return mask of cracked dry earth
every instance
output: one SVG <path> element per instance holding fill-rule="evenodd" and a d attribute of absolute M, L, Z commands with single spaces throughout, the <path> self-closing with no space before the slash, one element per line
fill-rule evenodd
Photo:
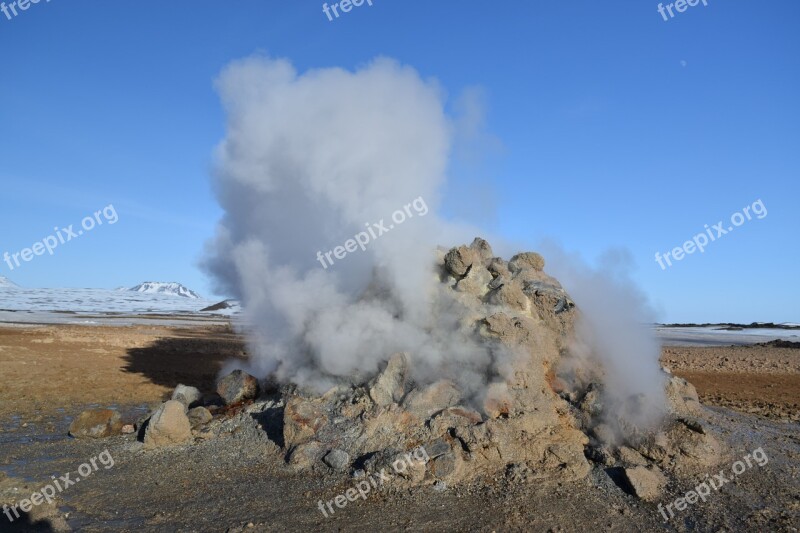
<path fill-rule="evenodd" d="M 524 476 L 498 475 L 455 486 L 401 488 L 390 483 L 326 517 L 317 509 L 319 500 L 329 501 L 357 484 L 347 473 L 299 472 L 286 464 L 284 453 L 247 409 L 230 413 L 213 438 L 188 445 L 145 452 L 131 435 L 93 441 L 66 438 L 70 419 L 89 405 L 117 406 L 129 422 L 166 398 L 178 381 L 208 388 L 224 359 L 243 355 L 242 341 L 226 328 L 106 327 L 45 326 L 0 328 L 0 365 L 4 374 L 0 412 L 0 502 L 13 505 L 56 476 L 76 471 L 79 465 L 107 449 L 116 462 L 63 491 L 54 505 L 42 505 L 14 523 L 1 522 L 0 531 L 580 531 L 797 531 L 800 526 L 800 428 L 797 422 L 799 349 L 766 346 L 714 348 L 664 348 L 662 364 L 697 385 L 708 425 L 728 443 L 733 455 L 706 473 L 711 477 L 759 447 L 769 459 L 763 466 L 754 465 L 705 501 L 690 505 L 666 522 L 658 510 L 693 488 L 701 479 L 672 479 L 659 499 L 650 504 L 625 493 L 598 464 L 585 479 L 566 482 L 529 482 Z"/>

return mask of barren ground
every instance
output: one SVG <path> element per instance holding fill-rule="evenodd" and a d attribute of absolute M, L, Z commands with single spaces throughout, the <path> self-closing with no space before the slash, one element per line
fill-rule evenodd
<path fill-rule="evenodd" d="M 391 488 L 350 504 L 328 519 L 316 508 L 319 500 L 328 500 L 354 486 L 354 480 L 339 475 L 298 475 L 285 466 L 281 452 L 272 442 L 235 434 L 208 442 L 145 453 L 129 435 L 89 443 L 65 437 L 70 418 L 90 405 L 118 406 L 130 419 L 166 397 L 179 381 L 208 391 L 223 361 L 245 355 L 241 340 L 227 328 L 105 327 L 62 326 L 0 327 L 0 503 L 15 503 L 57 475 L 76 470 L 79 465 L 107 448 L 116 462 L 62 493 L 56 506 L 41 506 L 11 527 L 0 514 L 0 531 L 49 531 L 61 528 L 88 531 L 590 531 L 797 531 L 800 526 L 800 430 L 797 407 L 800 400 L 800 349 L 771 347 L 665 348 L 661 363 L 696 385 L 703 402 L 710 407 L 711 424 L 733 445 L 733 461 L 762 446 L 770 463 L 750 470 L 703 503 L 695 504 L 665 524 L 655 505 L 641 502 L 616 487 L 601 468 L 579 483 L 518 484 L 500 478 L 438 492 L 429 487 L 394 493 Z M 693 488 L 689 481 L 672 482 L 663 498 L 664 506 Z"/>

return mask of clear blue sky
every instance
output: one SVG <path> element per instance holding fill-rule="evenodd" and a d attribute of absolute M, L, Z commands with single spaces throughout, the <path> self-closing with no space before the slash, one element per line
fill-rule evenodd
<path fill-rule="evenodd" d="M 114 287 L 148 280 L 179 281 L 211 298 L 211 285 L 196 265 L 221 213 L 208 180 L 213 148 L 224 135 L 224 117 L 212 81 L 227 63 L 259 51 L 290 59 L 298 69 L 333 66 L 352 69 L 381 54 L 392 57 L 437 80 L 451 97 L 472 85 L 483 88 L 489 130 L 504 146 L 469 177 L 452 176 L 491 193 L 496 211 L 476 216 L 476 222 L 509 238 L 534 245 L 547 237 L 591 260 L 610 248 L 626 248 L 634 261 L 633 275 L 666 321 L 800 321 L 798 269 L 800 174 L 800 2 L 786 0 L 761 3 L 708 0 L 664 22 L 654 1 L 599 2 L 595 0 L 539 1 L 374 0 L 330 23 L 316 0 L 214 2 L 193 0 L 119 2 L 44 0 L 10 20 L 0 13 L 0 226 L 0 252 L 16 252 L 111 203 L 117 208 L 119 219 L 12 271 L 0 262 L 0 274 L 30 287 Z M 769 215 L 747 222 L 715 243 L 663 271 L 654 260 L 655 252 L 665 253 L 713 225 L 761 198 Z"/>

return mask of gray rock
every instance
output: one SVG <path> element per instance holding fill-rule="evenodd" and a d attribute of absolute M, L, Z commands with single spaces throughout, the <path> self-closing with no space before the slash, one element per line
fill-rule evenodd
<path fill-rule="evenodd" d="M 241 370 L 236 370 L 219 380 L 217 386 L 217 392 L 228 405 L 234 404 L 248 400 L 254 399 L 258 396 L 260 389 L 257 378 Z"/>
<path fill-rule="evenodd" d="M 449 453 L 444 455 L 440 456 L 433 460 L 431 467 L 431 471 L 436 478 L 443 479 L 454 473 L 456 468 L 456 462 L 454 454 Z"/>
<path fill-rule="evenodd" d="M 346 451 L 335 449 L 327 453 L 323 458 L 324 463 L 336 471 L 344 471 L 350 466 L 350 456 Z"/>
<path fill-rule="evenodd" d="M 179 401 L 185 405 L 187 409 L 195 403 L 200 401 L 202 397 L 201 392 L 195 387 L 179 384 L 173 393 L 171 399 Z"/>

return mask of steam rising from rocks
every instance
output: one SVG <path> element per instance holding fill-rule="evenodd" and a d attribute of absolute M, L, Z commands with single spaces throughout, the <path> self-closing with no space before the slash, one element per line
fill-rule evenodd
<path fill-rule="evenodd" d="M 286 61 L 254 56 L 226 67 L 217 84 L 228 116 L 227 135 L 217 152 L 216 191 L 225 213 L 204 264 L 219 283 L 219 289 L 242 299 L 251 328 L 251 371 L 322 392 L 342 379 L 356 381 L 374 376 L 392 352 L 408 352 L 415 381 L 426 384 L 445 377 L 457 383 L 468 396 L 479 396 L 502 381 L 510 381 L 514 354 L 473 334 L 473 322 L 480 317 L 455 295 L 440 290 L 441 274 L 435 269 L 436 245 L 470 241 L 475 229 L 449 224 L 436 216 L 440 192 L 445 184 L 457 117 L 447 116 L 443 94 L 435 81 L 422 79 L 415 70 L 388 59 L 378 59 L 354 72 L 331 67 L 299 73 Z M 636 292 L 613 276 L 574 265 L 562 254 L 554 254 L 556 269 L 585 315 L 575 352 L 603 360 L 607 389 L 614 390 L 622 406 L 630 395 L 647 395 L 630 413 L 632 417 L 649 418 L 664 404 L 657 345 L 635 327 L 644 321 Z M 382 219 L 391 224 L 391 214 L 422 197 L 431 211 L 425 218 L 411 218 L 325 271 L 316 260 L 317 250 L 326 251 Z"/>

